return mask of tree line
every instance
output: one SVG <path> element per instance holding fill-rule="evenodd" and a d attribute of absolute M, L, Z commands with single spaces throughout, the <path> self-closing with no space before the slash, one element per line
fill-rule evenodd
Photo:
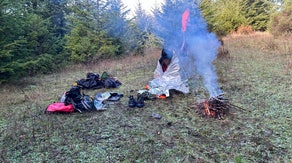
<path fill-rule="evenodd" d="M 169 10 L 174 10 L 173 5 L 180 4 L 191 0 L 167 0 L 162 8 L 154 8 L 152 15 L 146 14 L 139 2 L 134 17 L 129 18 L 130 10 L 119 0 L 2 0 L 0 3 L 0 84 L 12 80 L 41 73 L 48 73 L 53 72 L 70 63 L 83 63 L 96 62 L 105 58 L 118 57 L 132 53 L 137 54 L 143 54 L 145 47 L 159 43 L 159 39 L 151 33 L 151 29 L 156 17 Z M 287 23 L 287 19 L 283 24 L 281 18 L 291 11 L 291 5 L 289 1 L 247 0 L 231 1 L 233 0 L 204 0 L 200 1 L 191 1 L 200 6 L 203 16 L 207 21 L 209 30 L 213 31 L 219 34 L 225 35 L 236 29 L 242 25 L 250 25 L 254 30 L 265 31 L 269 29 L 269 23 L 276 27 L 281 24 L 285 27 Z M 270 20 L 282 22 L 272 24 Z M 291 14 L 287 16 L 291 19 Z"/>
<path fill-rule="evenodd" d="M 254 31 L 270 31 L 274 34 L 281 34 L 274 31 L 277 29 L 282 27 L 282 32 L 291 32 L 291 24 L 287 21 L 291 20 L 291 14 L 287 16 L 287 12 L 291 12 L 292 2 L 289 0 L 239 0 L 235 1 L 231 0 L 201 0 L 201 6 L 202 12 L 209 25 L 209 30 L 213 31 L 219 35 L 225 35 L 231 32 L 237 31 L 239 28 L 244 27 Z M 275 22 L 281 23 L 276 25 Z M 280 22 L 277 20 L 282 19 Z"/>

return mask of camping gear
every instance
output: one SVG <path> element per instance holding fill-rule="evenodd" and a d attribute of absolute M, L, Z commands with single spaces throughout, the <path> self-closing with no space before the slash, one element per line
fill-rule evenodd
<path fill-rule="evenodd" d="M 56 102 L 51 104 L 46 108 L 46 112 L 59 112 L 70 113 L 75 111 L 75 110 L 81 113 L 85 110 L 87 111 L 91 111 L 93 108 L 93 101 L 91 97 L 87 95 L 83 95 L 80 87 L 78 86 L 72 86 L 70 90 L 64 93 L 61 99 L 62 102 Z"/>
<path fill-rule="evenodd" d="M 60 102 L 63 102 L 64 103 L 66 99 L 66 92 L 64 92 L 60 100 Z"/>
<path fill-rule="evenodd" d="M 64 104 L 66 103 L 60 102 L 54 102 L 56 103 L 49 104 L 46 109 L 46 113 L 51 112 L 56 112 L 65 113 L 69 113 L 74 112 L 74 108 L 72 104 L 66 105 Z"/>
<path fill-rule="evenodd" d="M 107 72 L 103 72 L 101 76 L 101 79 L 105 79 L 109 77 L 109 74 Z"/>
<path fill-rule="evenodd" d="M 84 111 L 93 111 L 93 101 L 91 97 L 87 95 L 84 95 L 80 101 L 74 102 L 74 101 L 72 102 L 74 109 L 81 113 Z"/>
<path fill-rule="evenodd" d="M 159 119 L 163 118 L 162 117 L 160 114 L 152 112 L 151 116 L 154 118 Z"/>
<path fill-rule="evenodd" d="M 103 92 L 105 93 L 97 93 L 94 98 L 94 109 L 97 110 L 106 110 L 106 107 L 108 103 L 107 102 L 107 101 L 116 102 L 114 101 L 119 101 L 123 96 L 123 94 L 112 92 L 114 93 L 107 92 Z"/>
<path fill-rule="evenodd" d="M 121 85 L 121 82 L 113 78 L 109 77 L 103 80 L 104 86 L 106 88 L 116 88 Z"/>
<path fill-rule="evenodd" d="M 123 96 L 123 94 L 117 93 L 110 93 L 110 97 L 106 100 L 109 101 L 119 101 Z"/>
<path fill-rule="evenodd" d="M 87 78 L 85 79 L 81 79 L 77 81 L 77 84 L 83 88 L 86 89 L 100 89 L 104 87 L 104 85 L 102 81 L 102 79 L 101 81 L 98 74 L 91 73 L 87 73 Z"/>
<path fill-rule="evenodd" d="M 129 97 L 128 106 L 132 108 L 133 107 L 135 107 L 137 103 L 133 96 L 134 95 L 130 95 Z"/>
<path fill-rule="evenodd" d="M 140 108 L 144 107 L 145 103 L 144 102 L 144 98 L 142 94 L 138 94 L 137 97 L 137 101 L 136 105 L 139 109 Z"/>
<path fill-rule="evenodd" d="M 94 109 L 97 110 L 106 110 L 106 109 L 105 105 L 106 106 L 104 101 L 108 99 L 111 95 L 109 92 L 105 92 L 103 93 L 97 93 L 94 98 Z"/>
<path fill-rule="evenodd" d="M 143 96 L 144 100 L 155 100 L 156 98 L 156 94 L 151 94 L 149 91 L 145 90 L 138 90 L 138 94 L 139 93 Z"/>
<path fill-rule="evenodd" d="M 105 104 L 103 103 L 104 102 L 96 99 L 94 99 L 94 109 L 98 111 L 105 110 L 106 110 Z"/>
<path fill-rule="evenodd" d="M 137 100 L 135 99 L 133 95 L 130 95 L 129 97 L 128 106 L 134 108 L 132 107 L 136 107 L 140 108 L 144 107 L 145 103 L 144 102 L 144 98 L 142 94 L 138 93 L 137 96 Z"/>
<path fill-rule="evenodd" d="M 88 73 L 87 74 L 86 79 L 81 79 L 75 82 L 76 84 L 84 89 L 93 89 L 110 88 L 115 88 L 119 87 L 122 83 L 116 78 L 111 76 L 106 72 L 103 72 L 101 76 L 98 75 L 100 74 Z"/>
<path fill-rule="evenodd" d="M 164 95 L 166 94 L 162 94 L 160 95 L 156 95 L 156 97 L 160 99 L 164 99 L 168 97 L 169 96 Z"/>
<path fill-rule="evenodd" d="M 64 105 L 71 104 L 73 102 L 75 102 L 76 103 L 81 101 L 82 97 L 83 96 L 81 91 L 81 87 L 77 86 L 72 86 L 69 91 L 68 90 L 65 94 L 66 97 L 64 103 L 66 104 Z"/>
<path fill-rule="evenodd" d="M 66 92 L 65 105 L 67 105 L 72 104 L 75 110 L 76 110 L 81 113 L 83 112 L 81 111 L 92 111 L 93 109 L 93 99 L 89 96 L 88 95 L 84 95 L 80 86 L 72 86 L 70 90 Z"/>
<path fill-rule="evenodd" d="M 104 101 L 108 99 L 111 95 L 111 93 L 109 92 L 105 92 L 103 93 L 98 93 L 95 95 L 95 99 L 99 100 L 100 101 Z"/>
<path fill-rule="evenodd" d="M 101 77 L 97 74 L 93 73 L 87 73 L 86 78 L 87 79 L 82 79 L 75 82 L 73 84 L 69 91 L 65 92 L 64 93 L 60 99 L 61 103 L 55 104 L 51 106 L 51 104 L 46 110 L 47 112 L 47 110 L 51 112 L 55 111 L 66 112 L 73 112 L 75 110 L 81 113 L 84 111 L 103 110 L 105 110 L 105 100 L 112 101 L 119 101 L 122 96 L 123 98 L 123 94 L 115 93 L 111 93 L 107 92 L 103 93 L 98 93 L 94 98 L 94 99 L 87 95 L 83 95 L 83 89 L 92 89 L 105 88 L 103 87 L 110 88 L 115 88 L 122 84 L 122 83 L 115 78 L 111 78 L 108 74 L 107 72 L 103 72 L 102 76 Z M 67 111 L 68 107 L 69 108 L 70 111 Z M 73 109 L 73 111 L 70 110 L 71 109 Z"/>

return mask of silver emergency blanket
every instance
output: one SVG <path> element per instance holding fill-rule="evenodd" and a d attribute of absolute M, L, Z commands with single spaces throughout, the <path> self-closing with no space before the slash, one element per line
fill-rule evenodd
<path fill-rule="evenodd" d="M 181 72 L 179 71 L 182 71 L 179 65 L 179 60 L 177 56 L 175 55 L 174 54 L 169 65 L 165 72 L 162 71 L 162 67 L 158 60 L 157 66 L 154 72 L 154 79 L 150 81 L 149 80 L 148 86 L 149 84 L 149 92 L 152 94 L 160 95 L 165 94 L 168 98 L 169 94 L 169 89 L 174 89 L 186 94 L 189 93 L 189 88 L 187 84 L 187 81 L 183 81 L 181 77 Z"/>

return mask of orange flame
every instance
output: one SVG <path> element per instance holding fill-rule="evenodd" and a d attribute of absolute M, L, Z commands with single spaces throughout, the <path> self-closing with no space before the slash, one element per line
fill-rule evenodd
<path fill-rule="evenodd" d="M 209 116 L 211 115 L 209 107 L 207 101 L 204 101 L 203 103 L 205 114 Z"/>

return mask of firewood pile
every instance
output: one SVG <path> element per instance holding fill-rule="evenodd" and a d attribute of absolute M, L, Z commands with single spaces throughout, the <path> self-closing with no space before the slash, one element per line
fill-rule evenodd
<path fill-rule="evenodd" d="M 221 96 L 217 96 L 219 97 L 212 97 L 207 100 L 202 100 L 204 101 L 197 103 L 198 113 L 208 117 L 218 118 L 218 119 L 222 120 L 224 119 L 224 115 L 226 115 L 229 113 L 230 109 L 243 109 L 230 103 L 229 102 L 228 100 Z"/>

